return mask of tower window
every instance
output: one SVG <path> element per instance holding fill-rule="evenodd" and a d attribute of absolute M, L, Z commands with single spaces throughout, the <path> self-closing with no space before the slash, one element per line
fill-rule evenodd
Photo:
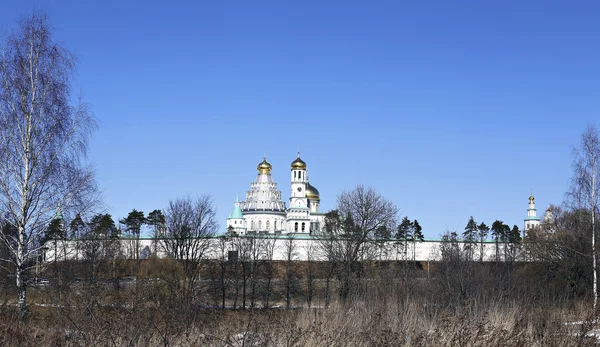
<path fill-rule="evenodd" d="M 306 231 L 305 230 L 305 224 L 303 221 L 302 226 L 302 232 Z"/>
<path fill-rule="evenodd" d="M 259 232 L 262 228 L 262 221 L 259 221 L 258 224 L 258 226 Z"/>
<path fill-rule="evenodd" d="M 270 223 L 268 220 L 266 223 L 266 230 L 269 230 L 270 228 Z"/>
<path fill-rule="evenodd" d="M 251 221 L 251 230 L 254 230 L 255 228 L 255 222 L 253 221 Z"/>
<path fill-rule="evenodd" d="M 277 221 L 274 221 L 274 230 L 277 230 Z"/>
<path fill-rule="evenodd" d="M 295 225 L 295 232 L 298 232 L 298 222 L 296 222 Z"/>

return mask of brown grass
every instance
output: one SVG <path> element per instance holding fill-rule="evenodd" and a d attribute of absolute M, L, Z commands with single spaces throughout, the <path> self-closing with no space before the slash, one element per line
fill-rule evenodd
<path fill-rule="evenodd" d="M 485 307 L 430 310 L 426 305 L 415 302 L 398 305 L 374 305 L 357 302 L 345 306 L 333 305 L 327 309 L 263 310 L 196 310 L 192 315 L 178 316 L 161 317 L 158 311 L 147 309 L 137 311 L 108 309 L 98 310 L 92 320 L 85 312 L 70 312 L 34 307 L 36 317 L 19 323 L 12 309 L 3 308 L 0 321 L 0 346 L 87 346 L 91 345 L 122 346 L 185 346 L 189 345 L 208 346 L 590 346 L 598 344 L 595 340 L 586 336 L 594 324 L 570 325 L 564 323 L 575 321 L 592 320 L 594 316 L 587 306 L 582 304 L 569 308 L 556 308 L 534 307 L 516 303 L 494 303 Z M 50 319 L 60 313 L 71 316 L 64 319 Z"/>

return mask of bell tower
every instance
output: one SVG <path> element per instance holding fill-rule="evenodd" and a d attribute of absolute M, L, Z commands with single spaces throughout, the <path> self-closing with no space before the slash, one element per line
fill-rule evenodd
<path fill-rule="evenodd" d="M 298 151 L 298 158 L 291 163 L 291 186 L 290 203 L 290 207 L 307 207 L 306 190 L 307 178 L 307 174 L 306 163 L 300 158 L 300 154 Z"/>
<path fill-rule="evenodd" d="M 535 207 L 535 199 L 533 195 L 531 194 L 529 198 L 529 203 L 527 211 L 527 216 L 524 220 L 524 232 L 528 232 L 527 231 L 540 225 L 540 219 L 537 215 L 537 210 Z"/>
<path fill-rule="evenodd" d="M 291 187 L 290 204 L 287 213 L 288 230 L 292 233 L 310 233 L 310 210 L 308 206 L 307 187 L 308 183 L 306 163 L 300 158 L 300 154 L 298 151 L 298 157 L 291 164 Z"/>

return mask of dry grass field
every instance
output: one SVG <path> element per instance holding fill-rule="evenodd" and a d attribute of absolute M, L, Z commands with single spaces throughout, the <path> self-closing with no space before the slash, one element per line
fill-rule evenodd
<path fill-rule="evenodd" d="M 340 281 L 336 274 L 327 280 L 326 263 L 313 267 L 312 295 L 310 308 L 307 299 L 307 264 L 294 263 L 294 282 L 287 281 L 285 263 L 272 268 L 272 278 L 259 271 L 246 282 L 246 301 L 242 297 L 242 282 L 236 282 L 230 273 L 226 279 L 226 309 L 221 308 L 219 279 L 210 276 L 218 268 L 217 264 L 208 264 L 194 293 L 190 295 L 173 265 L 167 261 L 151 260 L 140 263 L 128 262 L 118 265 L 118 282 L 103 276 L 93 280 L 85 276 L 85 269 L 72 268 L 73 264 L 62 264 L 46 273 L 50 279 L 29 289 L 30 314 L 25 321 L 19 321 L 11 285 L 7 282 L 2 293 L 3 303 L 0 310 L 0 345 L 5 346 L 593 346 L 598 344 L 595 334 L 597 318 L 586 296 L 545 298 L 539 293 L 549 288 L 531 288 L 523 278 L 530 270 L 516 267 L 508 277 L 490 272 L 493 267 L 474 268 L 457 278 L 444 276 L 442 263 L 427 271 L 416 267 L 410 269 L 408 283 L 403 282 L 403 268 L 397 264 L 367 269 L 369 276 L 353 280 L 352 292 L 345 301 L 339 297 Z M 286 288 L 293 288 L 290 308 L 286 307 Z M 504 286 L 499 283 L 517 282 L 521 285 Z M 465 288 L 467 294 L 459 295 L 461 286 Z M 462 273 L 456 269 L 451 273 L 458 276 Z"/>

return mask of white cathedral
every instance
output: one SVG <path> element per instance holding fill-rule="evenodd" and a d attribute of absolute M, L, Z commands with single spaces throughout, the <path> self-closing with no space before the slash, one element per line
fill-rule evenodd
<path fill-rule="evenodd" d="M 271 175 L 272 165 L 265 159 L 257 165 L 258 175 L 247 192 L 245 201 L 236 201 L 233 210 L 227 219 L 227 231 L 238 235 L 255 234 L 285 234 L 308 235 L 320 232 L 324 225 L 324 214 L 319 211 L 320 199 L 318 190 L 309 183 L 306 164 L 300 157 L 298 152 L 298 158 L 291 163 L 291 194 L 288 208 L 282 198 L 282 193 L 277 188 L 277 184 L 273 180 Z"/>

